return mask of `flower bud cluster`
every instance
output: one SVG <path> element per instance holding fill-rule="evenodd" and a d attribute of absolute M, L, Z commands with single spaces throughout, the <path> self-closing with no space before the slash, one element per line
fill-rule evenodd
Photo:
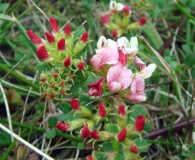
<path fill-rule="evenodd" d="M 75 131 L 80 131 L 78 132 L 72 132 L 75 133 L 79 133 L 79 136 L 86 140 L 84 141 L 87 142 L 95 141 L 104 142 L 114 140 L 125 145 L 128 143 L 128 148 L 129 152 L 133 154 L 137 154 L 139 149 L 137 147 L 134 141 L 134 138 L 137 137 L 143 132 L 145 124 L 145 117 L 142 115 L 138 115 L 134 121 L 134 123 L 131 123 L 127 122 L 128 116 L 128 111 L 127 107 L 123 105 L 117 106 L 112 110 L 108 105 L 107 108 L 103 102 L 99 102 L 98 107 L 92 111 L 91 111 L 84 106 L 79 103 L 78 99 L 74 98 L 70 100 L 70 104 L 74 112 L 80 115 L 80 118 L 65 122 L 61 122 L 61 121 L 56 124 L 56 128 L 64 132 Z M 106 128 L 112 128 L 112 125 L 116 126 L 118 132 L 113 132 L 109 129 Z"/>
<path fill-rule="evenodd" d="M 40 80 L 42 97 L 43 98 L 57 99 L 68 93 L 70 88 L 70 84 L 74 82 L 72 78 L 76 76 L 77 72 L 82 72 L 84 75 L 85 64 L 83 60 L 77 55 L 83 51 L 86 46 L 88 42 L 88 32 L 84 32 L 80 37 L 76 37 L 69 24 L 66 22 L 64 29 L 60 29 L 57 22 L 54 17 L 49 18 L 51 32 L 47 31 L 45 33 L 45 39 L 41 38 L 32 31 L 27 29 L 27 34 L 32 42 L 36 45 L 37 49 L 36 51 L 37 57 L 47 63 L 52 66 L 52 70 L 42 72 Z"/>
<path fill-rule="evenodd" d="M 103 36 L 101 36 L 97 44 L 96 54 L 91 58 L 90 62 L 97 74 L 103 77 L 99 79 L 99 80 L 88 85 L 89 90 L 88 92 L 89 96 L 102 96 L 103 92 L 108 90 L 111 94 L 115 93 L 119 93 L 121 97 L 124 97 L 136 103 L 146 101 L 146 96 L 144 92 L 145 85 L 144 80 L 150 77 L 156 68 L 156 64 L 150 64 L 147 66 L 136 54 L 138 50 L 138 42 L 137 37 L 132 37 L 129 41 L 126 37 L 122 37 L 114 41 L 110 39 L 107 39 Z"/>
<path fill-rule="evenodd" d="M 139 21 L 131 23 L 130 19 L 131 15 L 131 7 L 127 5 L 123 5 L 122 3 L 118 3 L 113 0 L 111 0 L 110 3 L 109 8 L 109 12 L 104 13 L 101 18 L 101 20 L 105 27 L 112 33 L 112 37 L 115 38 L 119 37 L 128 31 L 137 29 L 144 25 L 146 22 L 146 17 L 141 17 L 139 20 Z"/>

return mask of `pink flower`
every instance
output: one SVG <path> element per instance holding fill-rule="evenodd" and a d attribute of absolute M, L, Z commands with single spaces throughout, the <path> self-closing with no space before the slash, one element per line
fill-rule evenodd
<path fill-rule="evenodd" d="M 127 15 L 131 14 L 131 10 L 130 6 L 126 5 L 123 7 L 123 11 L 125 15 Z"/>
<path fill-rule="evenodd" d="M 90 134 L 90 131 L 88 127 L 88 124 L 84 124 L 86 125 L 81 129 L 81 135 L 83 138 L 87 138 Z"/>
<path fill-rule="evenodd" d="M 135 76 L 132 81 L 131 85 L 130 89 L 131 87 L 131 93 L 127 95 L 127 98 L 134 102 L 139 103 L 137 102 L 142 102 L 146 100 L 146 97 L 144 91 L 145 86 L 144 81 L 144 79 L 139 76 Z"/>
<path fill-rule="evenodd" d="M 103 78 L 100 78 L 97 82 L 93 82 L 93 83 L 87 85 L 89 89 L 88 93 L 90 97 L 91 96 L 101 96 L 102 94 L 102 85 L 105 79 L 106 78 L 101 77 Z"/>
<path fill-rule="evenodd" d="M 145 123 L 145 117 L 142 115 L 138 115 L 135 122 L 134 127 L 136 131 L 142 131 L 144 129 Z"/>
<path fill-rule="evenodd" d="M 106 116 L 106 110 L 105 106 L 103 102 L 100 102 L 99 105 L 98 116 L 102 117 L 102 118 Z"/>
<path fill-rule="evenodd" d="M 96 54 L 91 58 L 90 62 L 95 70 L 99 70 L 100 68 L 106 64 L 111 64 L 109 65 L 117 64 L 118 62 L 119 56 L 118 51 L 113 48 L 109 47 L 106 47 L 99 50 L 96 50 Z"/>
<path fill-rule="evenodd" d="M 131 70 L 127 69 L 126 67 L 119 63 L 119 64 L 113 66 L 108 70 L 107 77 L 107 84 L 110 91 L 111 92 L 118 92 L 119 90 L 123 90 L 127 88 L 130 84 L 132 80 L 132 74 Z"/>
<path fill-rule="evenodd" d="M 69 131 L 70 126 L 68 126 L 70 125 L 64 122 L 58 122 L 56 125 L 56 126 L 59 130 L 64 131 L 64 132 Z"/>
<path fill-rule="evenodd" d="M 140 59 L 136 56 L 133 61 L 135 65 L 139 67 L 141 71 L 142 70 L 145 68 L 146 68 L 146 64 Z"/>
<path fill-rule="evenodd" d="M 97 49 L 101 49 L 107 47 L 109 47 L 113 49 L 117 52 L 118 51 L 117 42 L 114 41 L 110 39 L 107 39 L 103 36 L 101 36 L 98 41 L 97 44 Z"/>
<path fill-rule="evenodd" d="M 105 13 L 101 18 L 103 24 L 105 24 L 105 25 L 109 23 L 110 19 L 110 13 Z"/>
<path fill-rule="evenodd" d="M 121 142 L 124 141 L 126 137 L 127 131 L 126 126 L 119 134 L 118 132 L 117 139 L 120 143 Z"/>

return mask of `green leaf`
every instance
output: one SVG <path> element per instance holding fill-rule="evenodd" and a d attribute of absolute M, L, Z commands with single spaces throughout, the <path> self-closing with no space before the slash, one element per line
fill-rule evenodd
<path fill-rule="evenodd" d="M 85 148 L 85 144 L 83 142 L 79 142 L 77 145 L 78 149 L 84 149 Z"/>
<path fill-rule="evenodd" d="M 101 146 L 101 151 L 108 152 L 114 151 L 113 150 L 113 148 L 111 143 L 109 142 L 104 142 L 106 143 L 102 143 Z"/>
<path fill-rule="evenodd" d="M 144 106 L 140 105 L 135 105 L 130 108 L 130 113 L 128 115 L 128 122 L 126 123 L 131 124 L 133 124 L 135 119 L 136 119 L 138 115 L 141 115 L 146 116 L 146 110 Z"/>
<path fill-rule="evenodd" d="M 5 145 L 9 145 L 11 142 L 11 136 L 6 132 L 5 131 L 1 131 L 0 134 L 0 145 L 1 147 Z"/>
<path fill-rule="evenodd" d="M 107 123 L 104 128 L 106 131 L 113 133 L 118 133 L 119 131 L 118 126 L 116 124 L 112 123 Z"/>
<path fill-rule="evenodd" d="M 78 96 L 78 95 L 80 88 L 80 83 L 76 83 L 75 81 L 75 84 L 71 86 L 70 91 L 72 96 L 75 97 L 73 96 Z"/>
<path fill-rule="evenodd" d="M 65 101 L 61 103 L 59 107 L 62 111 L 63 113 L 67 113 L 72 109 L 70 103 L 69 103 Z"/>
<path fill-rule="evenodd" d="M 55 127 L 58 121 L 59 120 L 55 117 L 49 117 L 48 122 L 50 127 Z"/>
<path fill-rule="evenodd" d="M 151 127 L 149 122 L 146 122 L 144 127 L 144 131 L 148 133 L 149 132 L 151 131 Z"/>
<path fill-rule="evenodd" d="M 94 154 L 96 159 L 99 160 L 107 160 L 107 155 L 106 157 L 105 153 L 101 152 L 95 152 L 95 154 Z"/>
<path fill-rule="evenodd" d="M 81 26 L 77 28 L 74 33 L 74 39 L 79 38 L 80 38 L 82 34 L 86 31 L 84 27 L 82 26 Z"/>
<path fill-rule="evenodd" d="M 147 152 L 149 147 L 149 143 L 144 139 L 142 137 L 142 139 L 139 137 L 135 139 L 135 143 L 138 148 L 139 152 Z"/>
<path fill-rule="evenodd" d="M 49 63 L 45 62 L 42 63 L 38 65 L 37 66 L 37 70 L 39 70 L 41 72 L 47 71 L 52 69 L 52 67 Z"/>
<path fill-rule="evenodd" d="M 0 8 L 0 12 L 2 12 L 6 10 L 9 6 L 9 3 L 1 3 Z"/>
<path fill-rule="evenodd" d="M 195 60 L 195 55 L 190 55 L 192 54 L 188 55 L 187 55 L 184 60 L 184 63 L 187 65 L 192 67 L 195 63 L 194 64 Z"/>
<path fill-rule="evenodd" d="M 54 129 L 46 131 L 45 136 L 46 138 L 51 139 L 55 137 L 56 135 L 56 131 L 57 130 Z"/>

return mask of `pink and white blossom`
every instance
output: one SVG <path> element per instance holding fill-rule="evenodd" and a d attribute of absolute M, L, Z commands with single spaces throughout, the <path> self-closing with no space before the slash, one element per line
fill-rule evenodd
<path fill-rule="evenodd" d="M 131 70 L 126 68 L 126 67 L 119 63 L 119 64 L 113 66 L 108 70 L 107 77 L 107 82 L 108 88 L 110 91 L 111 92 L 118 92 L 119 90 L 123 90 L 127 88 L 131 84 L 132 78 L 132 74 Z"/>
<path fill-rule="evenodd" d="M 136 56 L 133 61 L 135 65 L 139 67 L 140 69 L 141 70 L 142 70 L 146 68 L 146 64 L 139 58 Z"/>
<path fill-rule="evenodd" d="M 110 2 L 110 3 L 109 7 L 111 12 L 114 13 L 116 13 L 122 10 L 123 10 L 124 6 L 122 3 L 118 3 L 112 0 Z"/>
<path fill-rule="evenodd" d="M 135 74 L 143 78 L 144 79 L 146 79 L 152 76 L 152 74 L 155 70 L 156 69 L 156 65 L 154 63 L 150 64 L 139 72 Z"/>
<path fill-rule="evenodd" d="M 130 90 L 131 88 L 131 93 L 129 94 L 127 94 L 127 98 L 134 102 L 139 103 L 137 102 L 142 102 L 146 100 L 146 97 L 144 91 L 145 88 L 144 79 L 139 76 L 135 76 L 132 81 L 131 83 Z"/>

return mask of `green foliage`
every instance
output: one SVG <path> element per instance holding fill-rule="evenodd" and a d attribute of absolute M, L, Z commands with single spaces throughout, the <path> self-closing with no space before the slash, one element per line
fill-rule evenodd
<path fill-rule="evenodd" d="M 51 127 L 55 127 L 57 122 L 58 122 L 58 119 L 55 117 L 49 117 L 48 122 L 49 126 Z"/>
<path fill-rule="evenodd" d="M 5 131 L 1 131 L 0 134 L 0 147 L 3 147 L 10 144 L 11 142 L 11 136 L 6 132 Z"/>
<path fill-rule="evenodd" d="M 54 129 L 52 129 L 45 132 L 45 137 L 49 139 L 51 139 L 55 137 L 56 135 L 56 130 Z"/>
<path fill-rule="evenodd" d="M 105 130 L 112 133 L 118 133 L 119 131 L 118 126 L 116 124 L 112 123 L 107 123 L 104 127 Z"/>
<path fill-rule="evenodd" d="M 147 152 L 149 147 L 149 145 L 147 141 L 144 139 L 139 137 L 135 139 L 135 143 L 140 153 L 141 152 Z"/>

